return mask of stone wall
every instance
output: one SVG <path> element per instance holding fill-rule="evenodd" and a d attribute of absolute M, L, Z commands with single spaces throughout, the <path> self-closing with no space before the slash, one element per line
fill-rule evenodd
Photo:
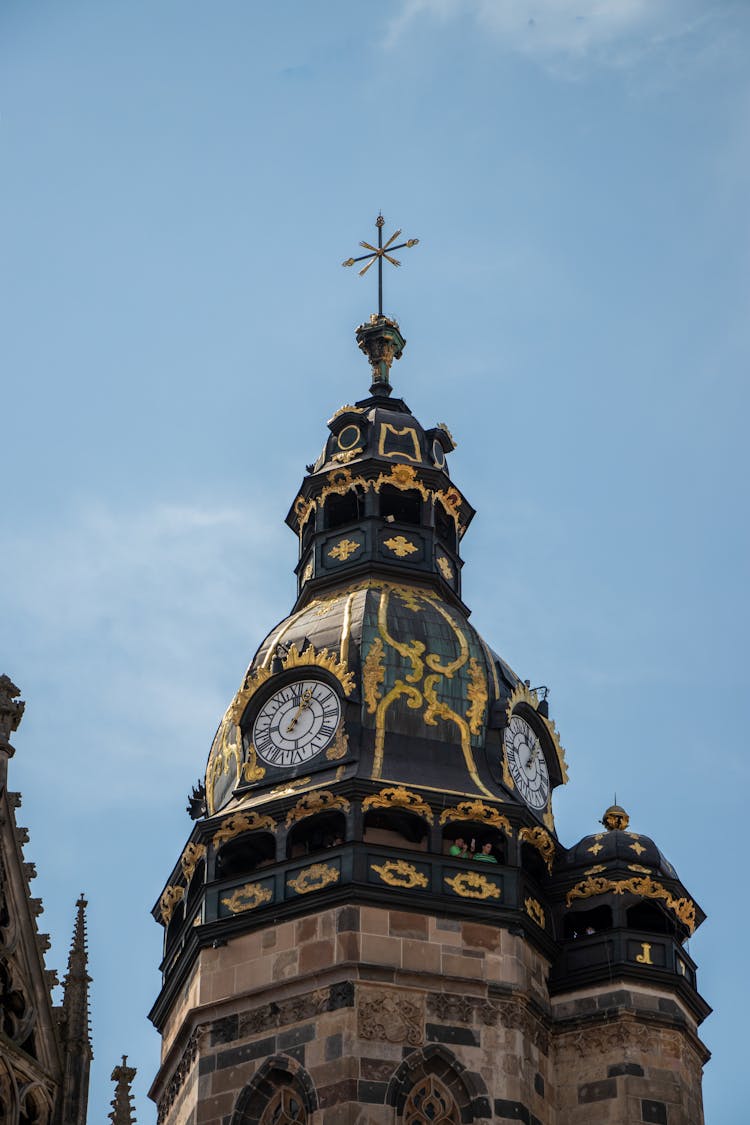
<path fill-rule="evenodd" d="M 376 907 L 341 906 L 234 938 L 228 944 L 203 950 L 193 975 L 174 1006 L 164 1032 L 163 1064 L 152 1091 L 162 1125 L 229 1125 L 241 1092 L 251 1083 L 262 1089 L 279 1069 L 293 1074 L 308 1094 L 311 1125 L 391 1125 L 416 1075 L 434 1071 L 449 1086 L 465 1120 L 523 1121 L 528 1125 L 598 1125 L 661 1120 L 665 1105 L 668 1125 L 700 1125 L 700 1048 L 685 1013 L 667 994 L 638 996 L 624 988 L 606 993 L 603 1004 L 597 991 L 550 1004 L 546 986 L 548 963 L 521 934 L 493 926 Z M 249 1108 L 241 1122 L 255 1121 Z"/>

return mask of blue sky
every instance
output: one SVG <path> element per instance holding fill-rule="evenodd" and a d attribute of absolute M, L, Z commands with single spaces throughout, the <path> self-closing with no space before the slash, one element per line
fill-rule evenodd
<path fill-rule="evenodd" d="M 7 0 L 0 7 L 0 353 L 2 358 L 0 665 L 22 688 L 27 707 L 10 778 L 24 793 L 23 813 L 53 946 L 47 962 L 63 971 L 77 893 L 89 894 L 95 1052 L 90 1122 L 107 1119 L 111 1069 L 124 1051 L 137 1068 L 138 1121 L 156 1120 L 145 1093 L 158 1062 L 158 1038 L 145 1019 L 157 991 L 161 933 L 148 913 L 189 831 L 185 795 L 203 769 L 215 727 L 257 644 L 293 601 L 296 546 L 282 519 L 335 408 L 367 392 L 367 371 L 352 332 L 374 307 L 374 284 L 339 266 L 372 233 L 377 210 L 421 243 L 386 280 L 385 310 L 397 316 L 409 343 L 392 381 L 425 425 L 445 420 L 459 442 L 451 472 L 479 513 L 465 541 L 464 591 L 478 629 L 520 674 L 552 686 L 551 707 L 567 751 L 572 781 L 556 800 L 558 831 L 567 845 L 592 830 L 616 790 L 637 831 L 654 836 L 710 918 L 691 943 L 702 992 L 716 1010 L 702 1029 L 713 1056 L 704 1081 L 708 1125 L 745 1123 L 736 1082 L 744 1062 L 747 992 L 744 960 L 747 761 L 747 444 L 750 265 L 750 6 L 704 0 L 390 0 L 384 3 L 27 2 Z"/>

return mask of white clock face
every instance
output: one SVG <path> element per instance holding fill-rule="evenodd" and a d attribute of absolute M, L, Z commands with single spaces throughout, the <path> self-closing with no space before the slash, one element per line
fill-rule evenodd
<path fill-rule="evenodd" d="M 324 750 L 334 738 L 341 716 L 341 708 L 338 694 L 324 682 L 317 680 L 299 680 L 288 684 L 279 690 L 265 702 L 255 719 L 252 732 L 252 741 L 258 756 L 270 765 L 280 768 L 289 768 L 305 763 Z"/>
<path fill-rule="evenodd" d="M 546 762 L 539 739 L 530 725 L 520 715 L 512 714 L 503 736 L 505 754 L 510 774 L 517 790 L 528 806 L 535 810 L 541 810 L 546 806 L 549 795 L 549 776 Z"/>

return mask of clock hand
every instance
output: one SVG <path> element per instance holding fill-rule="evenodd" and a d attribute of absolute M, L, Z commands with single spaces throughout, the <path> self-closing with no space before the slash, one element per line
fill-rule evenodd
<path fill-rule="evenodd" d="M 296 713 L 286 729 L 286 733 L 290 733 L 296 725 L 303 711 L 309 707 L 312 696 L 312 689 L 307 689 L 302 695 L 300 704 Z"/>
<path fill-rule="evenodd" d="M 538 752 L 539 747 L 538 744 L 535 744 L 531 751 L 529 758 L 526 764 L 526 770 L 530 769 L 534 762 Z"/>

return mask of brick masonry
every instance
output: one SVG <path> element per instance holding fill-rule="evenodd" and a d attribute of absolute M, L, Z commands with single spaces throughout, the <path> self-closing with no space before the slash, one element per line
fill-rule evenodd
<path fill-rule="evenodd" d="M 449 1084 L 465 1121 L 520 1121 L 532 1125 L 631 1125 L 647 1121 L 676 1125 L 702 1125 L 701 1069 L 706 1057 L 689 1012 L 669 993 L 630 983 L 549 998 L 546 985 L 548 962 L 520 935 L 495 926 L 374 907 L 341 906 L 247 934 L 202 952 L 164 1027 L 162 1065 L 153 1087 L 161 1125 L 242 1125 L 254 1119 L 241 1108 L 249 1097 L 247 1090 L 281 1072 L 294 1073 L 307 1091 L 310 1125 L 393 1125 L 414 1076 L 433 1069 Z"/>

